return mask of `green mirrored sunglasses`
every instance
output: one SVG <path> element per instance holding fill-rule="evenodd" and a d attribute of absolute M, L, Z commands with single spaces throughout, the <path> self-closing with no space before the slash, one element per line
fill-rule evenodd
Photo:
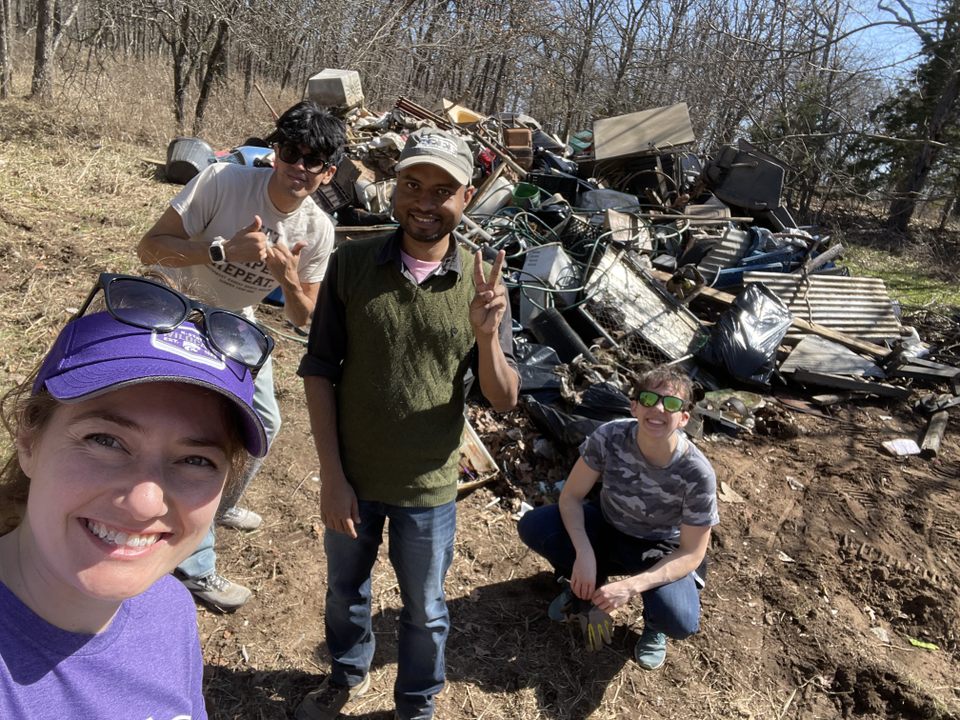
<path fill-rule="evenodd" d="M 680 397 L 668 395 L 661 395 L 652 391 L 645 390 L 640 392 L 637 398 L 637 402 L 644 407 L 650 408 L 656 406 L 658 402 L 662 401 L 663 409 L 669 413 L 675 413 L 685 409 L 686 401 Z"/>

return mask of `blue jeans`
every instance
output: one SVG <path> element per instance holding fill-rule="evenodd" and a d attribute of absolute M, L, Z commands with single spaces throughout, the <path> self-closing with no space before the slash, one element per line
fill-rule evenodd
<path fill-rule="evenodd" d="M 269 444 L 271 445 L 281 425 L 280 409 L 274 393 L 272 358 L 268 358 L 255 379 L 253 403 L 254 408 L 263 422 Z M 184 576 L 190 578 L 204 577 L 216 572 L 215 535 L 213 523 L 195 551 L 178 566 L 177 570 Z M 230 493 L 222 498 L 220 508 L 224 510 L 235 505 L 262 465 L 264 459 L 250 457 L 244 469 L 243 474 Z"/>
<path fill-rule="evenodd" d="M 607 522 L 597 504 L 590 502 L 583 505 L 585 529 L 596 557 L 597 567 L 597 587 L 605 584 L 611 575 L 635 575 L 653 566 L 665 555 L 677 548 L 676 542 L 636 538 L 621 532 Z M 645 625 L 676 639 L 682 639 L 698 631 L 700 615 L 699 587 L 694 572 L 677 581 L 643 592 L 643 614 Z M 558 505 L 547 505 L 528 512 L 519 520 L 518 531 L 522 541 L 552 564 L 557 574 L 569 579 L 577 555 L 563 523 Z M 704 563 L 699 570 L 699 578 L 703 576 L 705 569 Z"/>
<path fill-rule="evenodd" d="M 326 641 L 332 657 L 331 680 L 349 686 L 357 685 L 369 671 L 375 648 L 371 619 L 371 574 L 382 539 L 385 521 L 389 518 L 389 559 L 396 573 L 402 599 L 398 643 L 398 670 L 394 693 L 397 714 L 402 720 L 428 718 L 433 716 L 434 697 L 443 688 L 445 681 L 444 648 L 450 625 L 443 584 L 452 559 L 456 520 L 455 502 L 432 508 L 399 507 L 376 502 L 359 501 L 360 520 L 357 539 L 327 530 L 324 539 L 328 570 L 325 619 Z"/>

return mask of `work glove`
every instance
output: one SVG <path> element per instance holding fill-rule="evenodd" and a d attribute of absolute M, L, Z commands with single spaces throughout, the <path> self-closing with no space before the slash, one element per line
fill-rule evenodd
<path fill-rule="evenodd" d="M 599 651 L 605 645 L 611 644 L 612 640 L 613 620 L 608 613 L 595 606 L 591 605 L 588 611 L 580 613 L 578 617 L 587 650 L 591 652 Z"/>

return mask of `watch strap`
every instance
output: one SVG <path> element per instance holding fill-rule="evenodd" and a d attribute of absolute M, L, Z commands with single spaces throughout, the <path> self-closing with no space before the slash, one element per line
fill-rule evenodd
<path fill-rule="evenodd" d="M 225 245 L 226 239 L 220 236 L 216 236 L 208 248 L 208 254 L 212 263 L 221 263 L 226 262 L 226 256 Z"/>

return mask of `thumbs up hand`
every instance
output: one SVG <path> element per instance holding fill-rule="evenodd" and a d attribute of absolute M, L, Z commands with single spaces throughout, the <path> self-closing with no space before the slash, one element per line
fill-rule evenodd
<path fill-rule="evenodd" d="M 267 259 L 269 245 L 266 234 L 262 230 L 262 221 L 259 215 L 255 215 L 252 222 L 247 226 L 241 229 L 223 245 L 227 262 L 246 263 L 262 262 Z"/>

